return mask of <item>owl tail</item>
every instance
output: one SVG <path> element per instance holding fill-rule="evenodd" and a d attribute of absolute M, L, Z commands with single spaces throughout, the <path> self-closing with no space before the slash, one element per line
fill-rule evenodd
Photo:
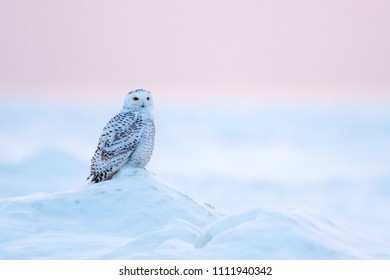
<path fill-rule="evenodd" d="M 104 171 L 105 172 L 96 173 L 92 173 L 88 176 L 87 180 L 90 181 L 91 184 L 95 183 L 99 183 L 100 182 L 111 178 L 113 176 L 108 176 L 108 172 Z M 90 179 L 91 178 L 93 179 Z"/>
<path fill-rule="evenodd" d="M 91 173 L 86 180 L 87 180 L 89 184 L 92 184 L 97 183 L 103 180 L 102 179 L 99 175 L 100 174 L 93 174 Z"/>

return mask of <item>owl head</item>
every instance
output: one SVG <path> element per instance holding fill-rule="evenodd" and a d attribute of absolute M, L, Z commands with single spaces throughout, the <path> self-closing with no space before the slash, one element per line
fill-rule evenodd
<path fill-rule="evenodd" d="M 149 91 L 148 91 L 141 89 L 136 89 L 136 90 L 129 92 L 126 97 L 124 103 L 124 109 L 139 108 L 143 108 L 148 109 L 153 108 L 153 100 L 152 96 Z"/>

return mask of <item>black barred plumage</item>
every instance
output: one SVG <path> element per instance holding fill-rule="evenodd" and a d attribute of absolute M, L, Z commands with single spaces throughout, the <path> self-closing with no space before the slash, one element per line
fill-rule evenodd
<path fill-rule="evenodd" d="M 155 130 L 153 114 L 153 103 L 150 93 L 144 90 L 136 90 L 129 93 L 126 97 L 122 111 L 113 117 L 104 128 L 98 143 L 97 148 L 91 162 L 91 172 L 89 177 L 92 183 L 96 183 L 110 179 L 118 172 L 120 168 L 126 164 L 138 168 L 144 168 L 150 160 L 153 151 Z"/>

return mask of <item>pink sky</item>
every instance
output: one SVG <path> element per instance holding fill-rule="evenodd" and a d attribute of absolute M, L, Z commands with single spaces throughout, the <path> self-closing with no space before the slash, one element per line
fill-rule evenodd
<path fill-rule="evenodd" d="M 381 96 L 390 95 L 390 0 L 272 0 L 264 1 L 260 0 L 134 1 L 54 1 L 50 0 L 20 1 L 2 1 L 0 3 L 0 93 L 65 94 L 69 96 L 83 94 L 104 94 L 113 93 L 122 95 L 129 90 L 140 87 L 156 92 L 183 94 L 198 94 L 246 92 L 261 95 L 280 92 L 317 95 L 345 93 Z"/>

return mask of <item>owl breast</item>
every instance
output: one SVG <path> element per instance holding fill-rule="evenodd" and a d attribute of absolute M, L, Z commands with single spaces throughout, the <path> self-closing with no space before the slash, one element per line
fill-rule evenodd
<path fill-rule="evenodd" d="M 137 146 L 133 153 L 130 155 L 129 159 L 126 164 L 132 166 L 130 167 L 144 168 L 148 163 L 150 161 L 154 146 L 155 132 L 155 127 L 153 119 L 152 119 L 147 116 L 142 116 L 140 125 L 143 127 L 141 135 Z"/>

